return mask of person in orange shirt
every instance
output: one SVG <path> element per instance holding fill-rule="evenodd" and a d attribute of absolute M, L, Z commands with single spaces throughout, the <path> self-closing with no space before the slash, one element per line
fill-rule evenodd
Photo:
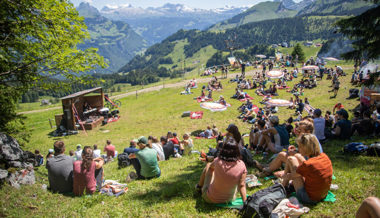
<path fill-rule="evenodd" d="M 292 179 L 297 198 L 302 202 L 306 204 L 315 204 L 326 197 L 331 184 L 333 171 L 331 161 L 325 153 L 321 153 L 318 140 L 315 135 L 307 133 L 299 136 L 296 141 L 299 146 L 299 152 L 302 154 L 298 156 L 290 156 L 286 163 L 285 172 L 283 176 L 283 185 L 287 186 Z"/>

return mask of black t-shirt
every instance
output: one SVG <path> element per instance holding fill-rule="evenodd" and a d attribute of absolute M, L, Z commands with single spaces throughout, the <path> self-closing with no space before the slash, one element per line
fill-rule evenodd
<path fill-rule="evenodd" d="M 174 155 L 174 145 L 172 141 L 168 141 L 163 147 L 164 154 L 165 156 L 165 160 L 169 160 L 170 157 Z"/>
<path fill-rule="evenodd" d="M 339 137 L 341 139 L 349 139 L 351 136 L 351 128 L 352 126 L 351 121 L 344 119 L 340 120 L 336 123 L 336 126 L 339 126 L 341 130 Z"/>

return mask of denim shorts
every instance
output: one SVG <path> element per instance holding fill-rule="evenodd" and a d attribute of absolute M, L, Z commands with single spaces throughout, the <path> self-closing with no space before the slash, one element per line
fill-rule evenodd
<path fill-rule="evenodd" d="M 305 187 L 303 187 L 299 189 L 296 192 L 296 196 L 302 203 L 307 204 L 315 204 L 318 203 L 314 201 L 309 198 L 308 194 L 305 189 Z"/>

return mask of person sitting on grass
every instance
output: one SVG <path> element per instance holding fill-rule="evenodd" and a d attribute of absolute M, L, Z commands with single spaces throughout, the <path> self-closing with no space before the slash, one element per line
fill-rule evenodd
<path fill-rule="evenodd" d="M 149 145 L 148 140 L 146 137 L 142 136 L 138 138 L 138 145 L 140 149 L 138 152 L 129 155 L 129 158 L 132 159 L 136 158 L 140 161 L 141 168 L 137 168 L 134 166 L 137 175 L 137 179 L 149 179 L 156 178 L 160 177 L 161 173 L 161 171 L 158 164 L 159 157 L 157 153 L 158 152 L 153 149 L 152 149 L 150 143 Z"/>
<path fill-rule="evenodd" d="M 65 150 L 65 145 L 63 141 L 56 141 L 54 144 L 54 148 L 55 156 L 48 159 L 47 158 L 46 167 L 48 171 L 48 178 L 51 191 L 56 192 L 63 193 L 67 193 L 72 192 L 73 188 L 73 176 L 72 178 L 73 170 L 73 165 L 74 159 L 64 154 Z"/>
<path fill-rule="evenodd" d="M 289 145 L 289 138 L 288 133 L 284 126 L 280 126 L 279 124 L 279 120 L 277 116 L 270 116 L 269 119 L 271 127 L 261 132 L 263 136 L 264 144 L 263 142 L 264 149 L 266 149 L 274 153 L 276 153 L 280 152 L 284 149 L 286 149 Z"/>
<path fill-rule="evenodd" d="M 351 136 L 351 130 L 352 126 L 351 121 L 348 120 L 349 114 L 348 116 L 348 112 L 344 109 L 342 109 L 336 112 L 336 113 L 338 116 L 338 122 L 336 122 L 335 127 L 331 132 L 329 135 L 330 138 L 337 139 L 345 140 L 350 138 Z"/>
<path fill-rule="evenodd" d="M 258 177 L 263 177 L 268 176 L 272 174 L 272 172 L 276 171 L 274 174 L 277 177 L 281 177 L 284 173 L 284 171 L 277 171 L 276 170 L 281 168 L 283 164 L 285 164 L 288 158 L 287 157 L 300 155 L 296 150 L 295 146 L 291 145 L 290 144 L 287 151 L 280 151 L 274 160 L 270 162 L 268 166 L 265 166 L 255 161 L 255 167 L 261 171 L 261 172 Z M 311 119 L 306 119 L 299 122 L 295 123 L 294 133 L 297 137 L 301 135 L 302 134 L 312 134 L 314 131 L 314 127 L 313 120 Z M 319 143 L 319 148 L 321 153 L 323 153 L 323 150 L 321 145 Z"/>
<path fill-rule="evenodd" d="M 109 140 L 106 141 L 106 146 L 104 148 L 104 152 L 106 152 L 106 159 L 107 163 L 108 161 L 112 161 L 113 159 L 114 156 L 115 158 L 115 146 L 111 144 L 111 141 Z"/>
<path fill-rule="evenodd" d="M 301 155 L 289 157 L 286 163 L 285 173 L 282 177 L 283 181 L 282 184 L 286 188 L 291 180 L 296 192 L 296 196 L 302 203 L 309 204 L 316 204 L 326 197 L 331 185 L 333 170 L 331 161 L 325 153 L 320 153 L 318 139 L 312 134 L 303 134 L 295 140 L 299 146 L 299 151 Z"/>
<path fill-rule="evenodd" d="M 213 131 L 212 130 L 210 126 L 207 126 L 207 129 L 199 134 L 199 137 L 207 138 L 211 138 L 214 137 Z"/>
<path fill-rule="evenodd" d="M 223 146 L 217 158 L 207 164 L 202 173 L 199 182 L 196 186 L 196 190 L 202 193 L 202 198 L 208 203 L 226 203 L 232 200 L 234 200 L 236 191 L 237 189 L 239 191 L 243 201 L 246 201 L 246 189 L 245 182 L 247 171 L 245 164 L 240 158 L 240 152 L 237 143 L 232 137 L 228 137 Z"/>
<path fill-rule="evenodd" d="M 194 146 L 193 144 L 193 140 L 191 139 L 189 134 L 185 133 L 183 136 L 183 140 L 180 143 L 181 148 L 183 151 L 183 155 L 190 155 L 192 150 Z"/>
<path fill-rule="evenodd" d="M 168 141 L 166 136 L 162 136 L 160 139 L 160 141 L 162 145 L 165 157 L 165 160 L 170 160 L 168 159 L 171 159 L 169 158 L 174 156 L 174 145 L 172 141 Z"/>
<path fill-rule="evenodd" d="M 103 158 L 93 158 L 93 149 L 89 146 L 85 146 L 82 151 L 82 160 L 75 161 L 73 165 L 73 191 L 75 195 L 80 196 L 84 194 L 84 193 L 88 194 L 92 194 L 96 191 L 97 183 L 96 174 L 96 170 L 100 170 L 103 166 L 104 162 Z M 99 177 L 99 180 L 102 180 L 102 171 Z"/>
<path fill-rule="evenodd" d="M 159 142 L 157 138 L 158 137 L 150 136 L 148 138 L 149 143 L 151 143 L 153 149 L 157 151 L 159 157 L 159 161 L 161 161 L 165 160 L 165 157 L 162 145 Z"/>

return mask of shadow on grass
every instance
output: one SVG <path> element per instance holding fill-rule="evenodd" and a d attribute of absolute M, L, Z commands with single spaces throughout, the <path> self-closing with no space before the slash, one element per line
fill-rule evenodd
<path fill-rule="evenodd" d="M 136 198 L 142 201 L 146 206 L 150 206 L 153 203 L 163 202 L 167 202 L 175 199 L 176 198 L 182 199 L 187 198 L 192 198 L 196 199 L 196 203 L 195 208 L 200 212 L 206 213 L 222 209 L 211 205 L 213 204 L 208 204 L 202 199 L 201 195 L 196 193 L 194 188 L 198 181 L 205 165 L 202 162 L 198 161 L 196 163 L 189 166 L 181 170 L 181 174 L 172 176 L 168 178 L 159 178 L 152 180 L 157 190 L 152 190 L 146 193 L 142 194 L 137 194 Z"/>

